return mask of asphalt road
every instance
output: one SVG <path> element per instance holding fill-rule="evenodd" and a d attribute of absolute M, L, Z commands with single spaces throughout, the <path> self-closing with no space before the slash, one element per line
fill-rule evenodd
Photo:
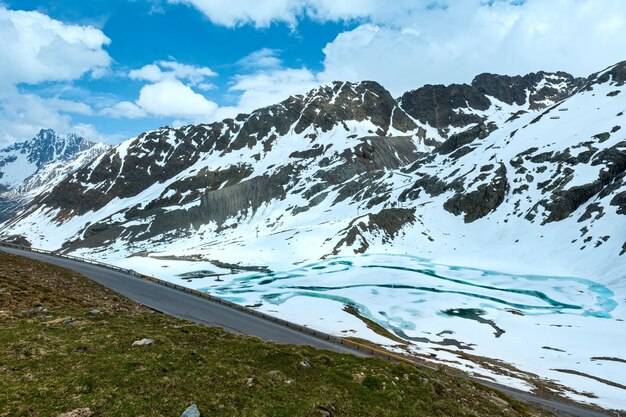
<path fill-rule="evenodd" d="M 287 344 L 301 344 L 348 354 L 363 356 L 370 356 L 363 352 L 309 335 L 267 320 L 197 296 L 119 272 L 97 266 L 55 256 L 0 246 L 0 250 L 22 256 L 67 268 L 77 272 L 135 301 L 160 312 L 195 322 L 218 326 L 233 332 L 257 337 L 263 340 Z M 521 391 L 478 379 L 471 379 L 499 390 L 514 398 L 524 402 L 538 404 L 559 416 L 594 417 L 605 417 L 610 415 L 575 405 Z"/>
<path fill-rule="evenodd" d="M 195 322 L 218 326 L 236 333 L 254 336 L 266 341 L 272 341 L 285 344 L 298 344 L 309 345 L 342 353 L 359 354 L 365 357 L 365 353 L 315 337 L 252 315 L 206 299 L 152 282 L 95 265 L 88 264 L 77 261 L 39 253 L 3 247 L 0 250 L 56 265 L 75 271 L 143 305 L 153 309 L 176 317 Z"/>

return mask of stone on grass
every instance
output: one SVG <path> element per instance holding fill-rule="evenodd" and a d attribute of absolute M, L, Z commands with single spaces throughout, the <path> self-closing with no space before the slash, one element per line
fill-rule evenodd
<path fill-rule="evenodd" d="M 93 309 L 88 312 L 88 316 L 95 317 L 101 314 L 101 311 L 98 309 Z"/>
<path fill-rule="evenodd" d="M 142 346 L 151 345 L 155 342 L 153 340 L 148 338 L 145 338 L 143 339 L 132 342 L 132 346 Z"/>
<path fill-rule="evenodd" d="M 59 414 L 58 417 L 90 417 L 94 414 L 93 413 L 90 409 L 91 408 L 79 408 L 81 409 L 76 409 L 66 413 Z"/>
<path fill-rule="evenodd" d="M 317 407 L 317 411 L 324 417 L 333 417 L 333 413 L 331 409 L 327 407 L 320 405 Z"/>
<path fill-rule="evenodd" d="M 201 415 L 199 410 L 195 403 L 193 404 L 187 408 L 181 415 L 180 417 L 200 417 Z"/>
<path fill-rule="evenodd" d="M 38 307 L 31 309 L 25 312 L 26 317 L 30 318 L 36 314 L 41 312 L 45 310 L 44 309 L 42 306 L 38 306 Z"/>

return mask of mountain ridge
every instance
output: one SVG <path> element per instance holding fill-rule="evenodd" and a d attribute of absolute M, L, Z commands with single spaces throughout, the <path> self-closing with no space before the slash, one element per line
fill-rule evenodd
<path fill-rule="evenodd" d="M 532 152 L 531 162 L 606 165 L 608 170 L 598 181 L 565 190 L 567 182 L 551 187 L 555 192 L 548 198 L 541 199 L 523 214 L 530 223 L 540 210 L 550 212 L 542 224 L 565 219 L 593 196 L 604 190 L 623 173 L 620 148 L 610 147 L 592 159 L 594 147 L 586 142 L 580 145 L 588 151 L 572 157 L 573 150 L 549 154 L 529 148 L 510 161 L 500 161 L 494 156 L 484 163 L 474 182 L 483 186 L 469 193 L 462 177 L 450 182 L 440 176 L 419 175 L 418 168 L 435 163 L 441 167 L 471 158 L 477 144 L 504 127 L 508 130 L 507 146 L 521 129 L 509 129 L 521 119 L 532 118 L 522 129 L 546 120 L 557 120 L 566 113 L 556 113 L 564 100 L 593 90 L 594 86 L 610 83 L 621 86 L 624 63 L 619 63 L 584 79 L 561 72 L 553 73 L 540 72 L 514 77 L 480 73 L 470 85 L 426 86 L 409 91 L 396 100 L 379 83 L 368 81 L 357 83 L 335 82 L 320 86 L 303 95 L 291 97 L 280 103 L 207 125 L 193 125 L 175 129 L 167 127 L 144 133 L 111 149 L 61 181 L 52 192 L 38 197 L 21 217 L 45 207 L 48 212 L 55 211 L 52 221 L 63 223 L 69 219 L 104 210 L 104 216 L 77 229 L 64 242 L 66 250 L 80 247 L 82 241 L 89 247 L 97 247 L 121 235 L 153 239 L 183 221 L 188 234 L 215 222 L 215 230 L 221 230 L 234 218 L 251 216 L 274 201 L 299 200 L 299 204 L 283 207 L 292 215 L 304 214 L 334 195 L 330 205 L 365 205 L 365 211 L 375 207 L 387 209 L 385 218 L 400 204 L 412 205 L 423 191 L 435 196 L 452 191 L 457 194 L 443 202 L 442 209 L 471 223 L 484 217 L 498 208 L 509 194 L 522 194 L 527 188 L 514 186 L 507 178 L 510 171 L 525 172 L 524 162 Z M 385 190 L 396 185 L 375 186 L 390 169 L 397 178 L 418 174 L 413 186 L 406 187 L 396 202 Z M 418 110 L 427 102 L 421 99 L 437 91 L 450 100 L 443 111 L 432 105 L 434 114 Z M 429 124 L 435 113 L 446 115 L 449 125 Z M 617 132 L 613 126 L 613 133 L 597 132 L 598 141 Z M 621 208 L 622 195 L 618 193 L 612 200 Z M 3 233 L 19 222 L 19 218 L 8 223 Z M 567 175 L 571 175 L 572 166 L 562 166 Z M 116 207 L 114 201 L 129 201 Z M 267 218 L 267 224 L 278 224 Z"/>

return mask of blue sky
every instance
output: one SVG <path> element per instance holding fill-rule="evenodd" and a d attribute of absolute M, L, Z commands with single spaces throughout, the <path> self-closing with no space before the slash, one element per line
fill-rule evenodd
<path fill-rule="evenodd" d="M 378 80 L 395 95 L 428 83 L 469 82 L 479 72 L 519 74 L 540 70 L 564 70 L 583 76 L 626 58 L 626 2 L 619 0 L 532 0 L 522 1 L 446 0 L 237 0 L 0 0 L 0 59 L 7 64 L 0 71 L 0 145 L 30 138 L 39 128 L 53 128 L 64 133 L 74 131 L 94 139 L 114 143 L 158 126 L 210 122 L 268 105 L 331 80 Z"/>

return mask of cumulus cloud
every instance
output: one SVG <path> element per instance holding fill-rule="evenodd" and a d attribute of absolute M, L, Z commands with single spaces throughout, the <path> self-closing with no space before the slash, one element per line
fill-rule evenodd
<path fill-rule="evenodd" d="M 343 79 L 355 80 L 372 79 L 381 82 L 396 94 L 426 83 L 468 82 L 476 75 L 482 72 L 513 74 L 542 70 L 564 70 L 582 76 L 624 59 L 623 52 L 626 48 L 626 3 L 614 0 L 599 2 L 591 0 L 557 0 L 548 2 L 540 0 L 528 0 L 523 4 L 500 1 L 488 6 L 479 1 L 455 2 L 444 8 L 437 8 L 414 16 L 410 19 L 400 19 L 406 25 L 401 27 L 366 24 L 341 34 L 325 48 L 324 70 L 320 75 L 320 80 Z"/>
<path fill-rule="evenodd" d="M 202 95 L 195 92 L 188 86 L 177 80 L 164 80 L 157 83 L 144 86 L 141 90 L 137 103 L 140 108 L 149 113 L 158 116 L 170 116 L 201 120 L 209 118 L 217 109 L 217 105 L 213 102 L 208 100 Z"/>
<path fill-rule="evenodd" d="M 233 105 L 220 106 L 197 91 L 217 88 L 206 80 L 218 75 L 210 68 L 192 66 L 173 61 L 159 61 L 128 72 L 128 77 L 134 80 L 146 81 L 135 101 L 122 101 L 101 111 L 102 115 L 118 118 L 170 117 L 174 126 L 192 123 L 204 123 L 235 116 L 240 113 L 247 113 L 259 108 L 279 102 L 292 95 L 304 93 L 319 84 L 316 75 L 306 68 L 284 68 L 276 50 L 265 48 L 248 55 L 235 62 L 243 74 L 231 76 L 229 89 L 222 95 L 223 99 L 234 101 Z"/>
<path fill-rule="evenodd" d="M 259 108 L 277 103 L 293 95 L 305 93 L 319 84 L 315 74 L 306 68 L 277 68 L 270 70 L 263 70 L 244 75 L 236 76 L 233 85 L 229 88 L 230 92 L 238 94 L 237 104 L 233 106 L 220 107 L 215 114 L 215 119 L 222 119 L 228 117 L 233 117 L 240 113 L 248 113 Z"/>
<path fill-rule="evenodd" d="M 75 101 L 52 98 L 44 98 L 36 94 L 20 92 L 19 85 L 24 84 L 36 85 L 44 82 L 70 82 L 88 74 L 102 74 L 111 63 L 111 59 L 104 48 L 111 42 L 103 32 L 93 27 L 67 24 L 53 19 L 42 13 L 31 11 L 14 11 L 0 5 L 0 67 L 0 142 L 5 144 L 32 137 L 40 128 L 52 128 L 64 133 L 71 131 L 77 126 L 72 123 L 71 113 L 86 115 L 93 114 L 93 110 L 89 105 Z"/>
<path fill-rule="evenodd" d="M 76 79 L 88 72 L 105 68 L 109 66 L 111 59 L 103 47 L 109 44 L 110 40 L 98 29 L 89 26 L 67 25 L 38 12 L 28 11 L 14 11 L 0 5 L 0 57 L 2 61 L 0 68 L 0 83 L 15 85 L 19 83 L 27 83 L 34 84 L 46 81 L 67 81 Z"/>
<path fill-rule="evenodd" d="M 116 118 L 121 118 L 136 119 L 145 117 L 149 114 L 145 111 L 135 103 L 127 101 L 122 101 L 108 108 L 104 108 L 101 112 L 102 115 L 109 116 Z"/>
<path fill-rule="evenodd" d="M 297 16 L 301 13 L 302 7 L 302 0 L 265 0 L 261 2 L 257 0 L 168 0 L 168 3 L 177 4 L 185 4 L 195 7 L 208 17 L 211 21 L 217 24 L 229 27 L 239 26 L 245 24 L 252 24 L 257 27 L 267 27 L 274 22 L 285 22 L 291 25 L 295 25 L 297 21 Z"/>
<path fill-rule="evenodd" d="M 201 94 L 195 91 L 192 87 L 202 90 L 209 90 L 215 87 L 206 80 L 217 75 L 211 68 L 188 65 L 171 60 L 169 61 L 158 61 L 153 64 L 146 65 L 141 68 L 129 71 L 128 75 L 130 79 L 149 82 L 141 88 L 136 102 L 123 101 L 102 110 L 100 114 L 120 118 L 136 119 L 151 116 L 177 118 L 177 123 L 197 123 L 209 121 L 219 106 L 216 103 L 207 99 Z"/>
<path fill-rule="evenodd" d="M 238 64 L 243 67 L 249 69 L 274 69 L 282 66 L 282 60 L 278 56 L 279 51 L 268 48 L 263 48 L 252 53 L 239 60 Z"/>
<path fill-rule="evenodd" d="M 129 78 L 136 80 L 142 80 L 152 82 L 177 79 L 187 81 L 192 85 L 206 84 L 205 79 L 217 76 L 217 73 L 209 68 L 184 64 L 171 60 L 169 61 L 157 61 L 156 63 L 147 65 L 139 69 L 129 71 Z"/>
<path fill-rule="evenodd" d="M 21 93 L 14 88 L 9 90 L 5 90 L 0 93 L 0 144 L 8 144 L 16 141 L 32 138 L 41 128 L 51 128 L 62 133 L 68 133 L 76 130 L 77 125 L 72 122 L 71 114 L 93 114 L 92 108 L 83 103 L 55 98 L 47 99 L 31 93 Z"/>
<path fill-rule="evenodd" d="M 372 79 L 381 82 L 395 94 L 429 83 L 468 82 L 480 72 L 518 74 L 541 70 L 563 70 L 582 76 L 624 59 L 626 47 L 626 3 L 622 0 L 524 0 L 466 0 L 462 1 L 402 0 L 273 0 L 264 2 L 213 0 L 168 0 L 196 7 L 214 23 L 230 27 L 247 24 L 264 28 L 276 22 L 296 26 L 299 20 L 310 18 L 319 21 L 355 21 L 360 24 L 351 30 L 341 33 L 325 47 L 324 69 L 318 76 L 319 81 Z"/>
<path fill-rule="evenodd" d="M 229 27 L 234 27 L 249 24 L 259 28 L 269 27 L 273 23 L 284 23 L 295 27 L 300 19 L 307 17 L 321 22 L 332 21 L 351 21 L 363 19 L 375 19 L 379 17 L 391 21 L 395 21 L 400 13 L 432 7 L 432 0 L 395 0 L 391 2 L 387 0 L 267 0 L 261 1 L 253 0 L 166 0 L 172 4 L 183 4 L 194 7 L 208 17 L 213 23 Z"/>

